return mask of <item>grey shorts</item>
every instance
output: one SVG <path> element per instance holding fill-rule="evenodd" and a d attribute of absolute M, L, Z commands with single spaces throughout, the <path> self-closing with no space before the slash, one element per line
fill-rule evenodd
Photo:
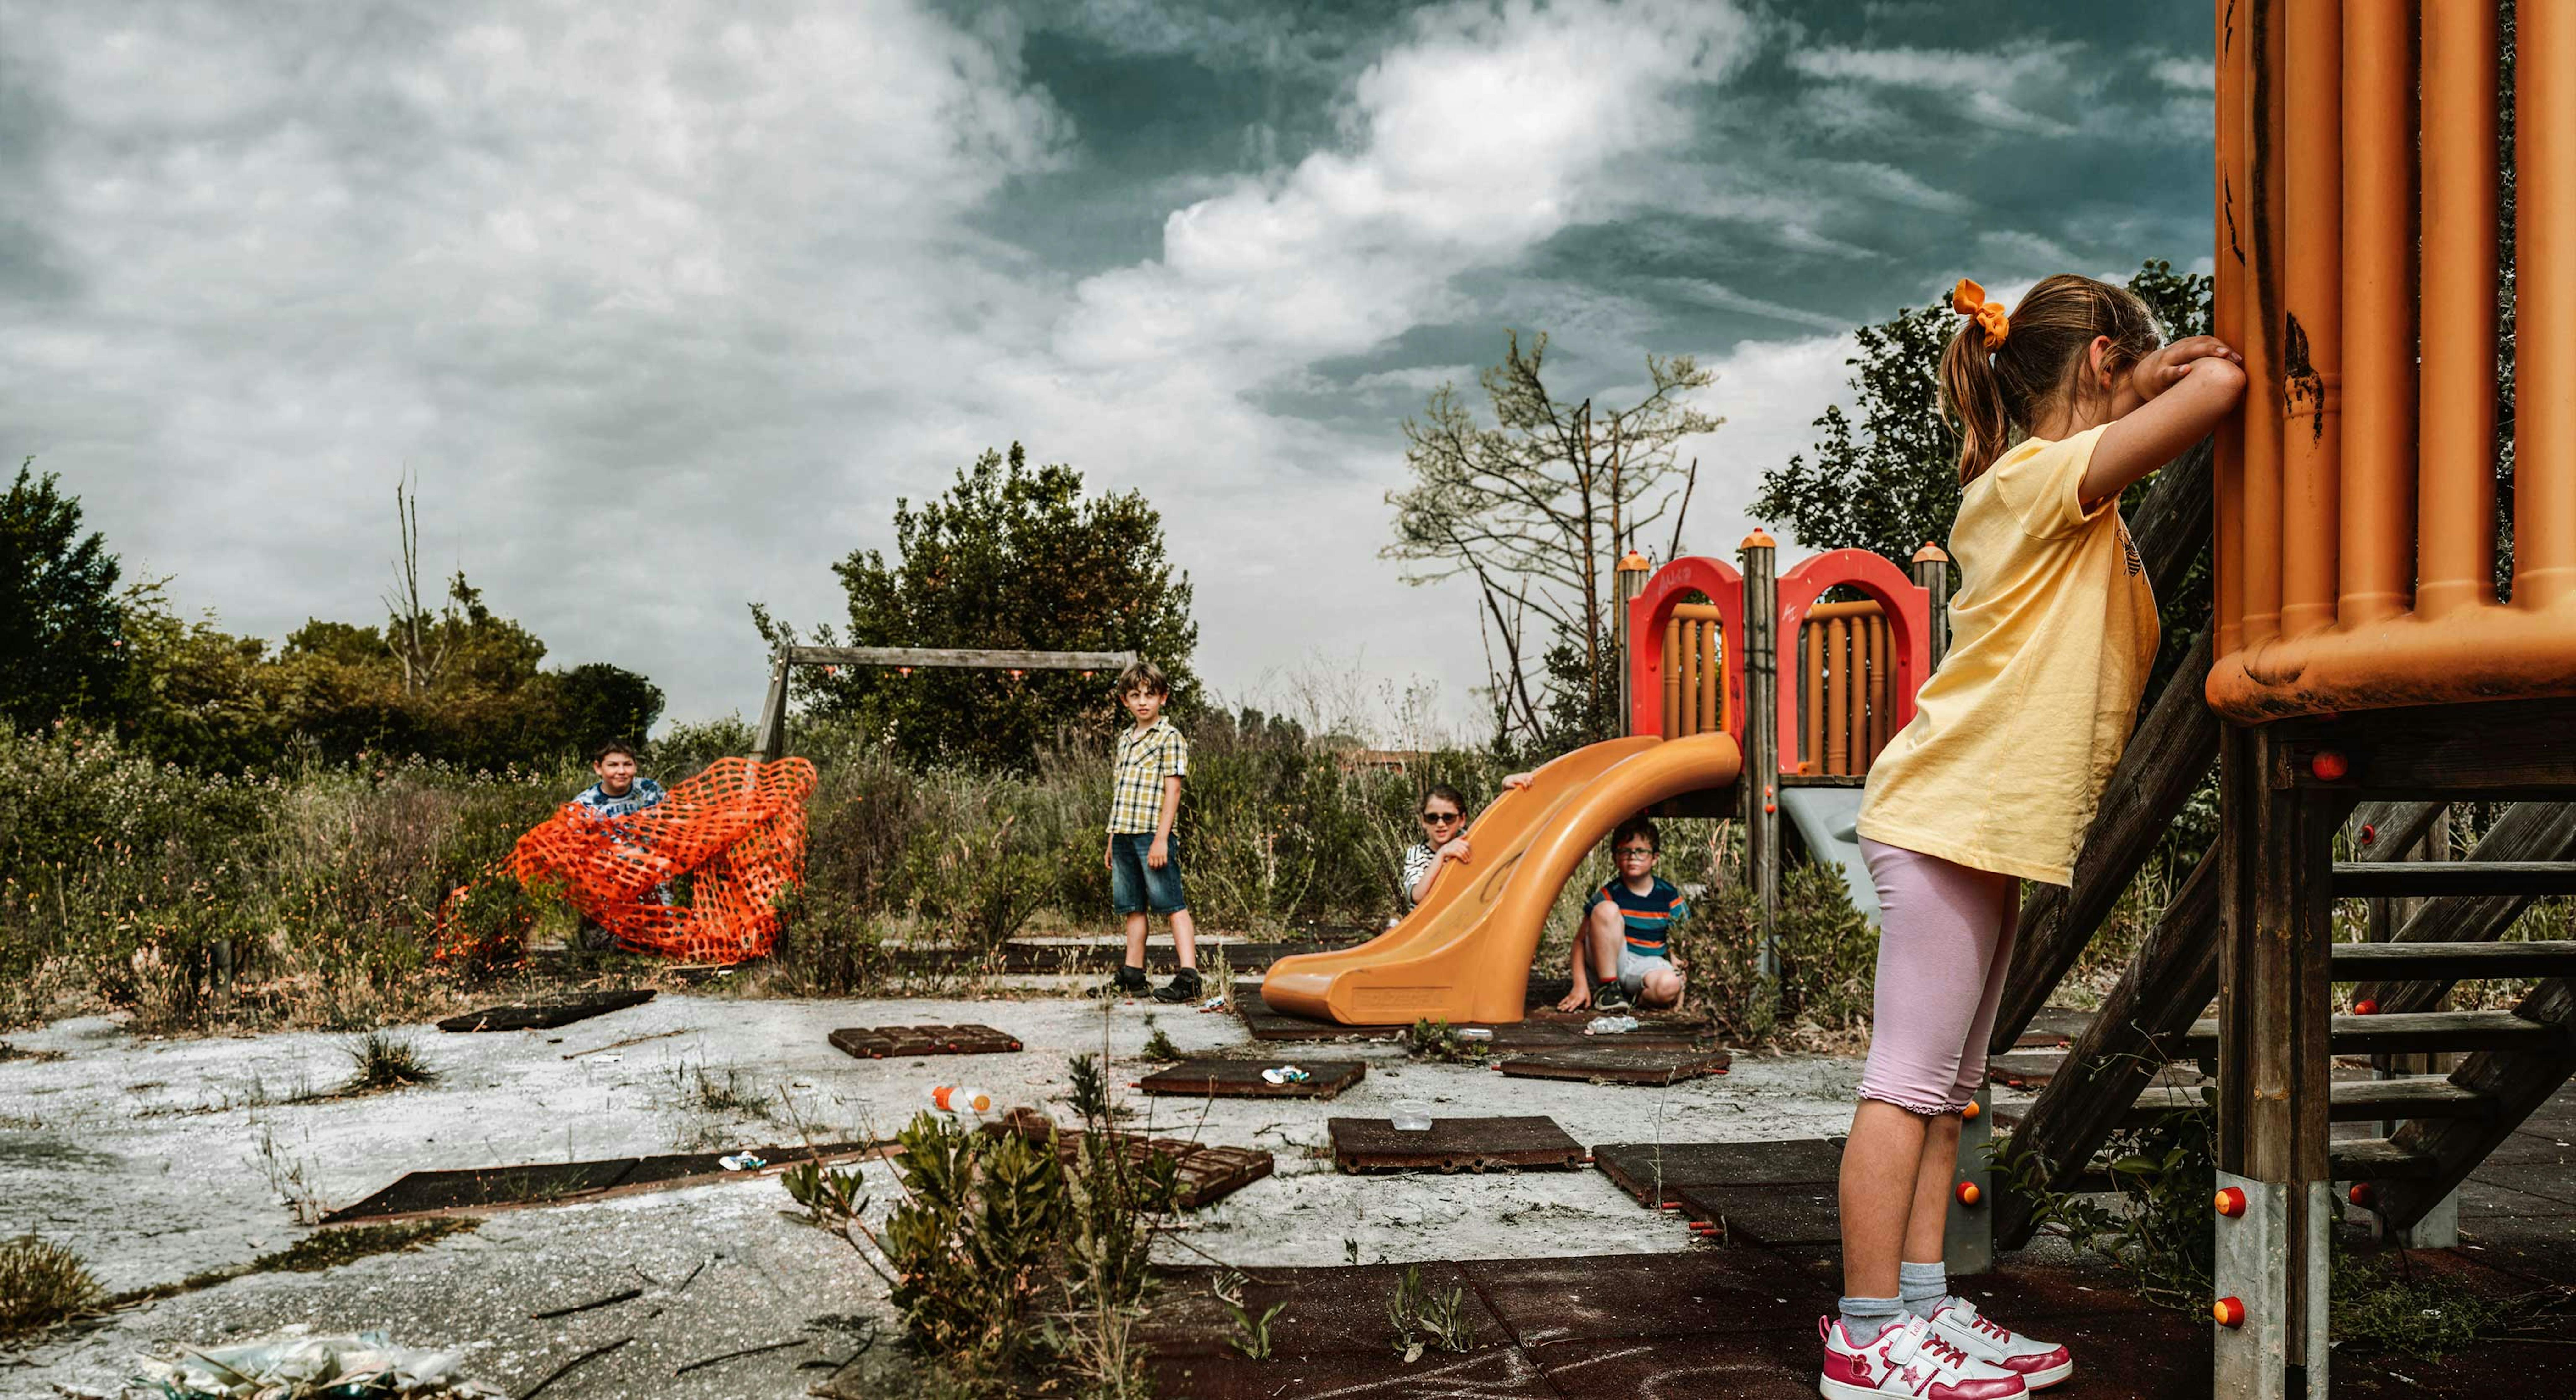
<path fill-rule="evenodd" d="M 1663 955 L 1640 954 L 1623 942 L 1618 951 L 1617 979 L 1623 991 L 1633 1000 L 1642 995 L 1643 980 L 1648 973 L 1659 970 L 1673 970 L 1669 958 Z"/>

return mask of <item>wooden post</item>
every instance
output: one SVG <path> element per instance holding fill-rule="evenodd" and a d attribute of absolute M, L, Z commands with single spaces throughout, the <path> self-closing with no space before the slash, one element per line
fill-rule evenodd
<path fill-rule="evenodd" d="M 1780 767 L 1778 749 L 1778 605 L 1776 587 L 1776 544 L 1759 527 L 1743 540 L 1741 557 L 1744 586 L 1746 651 L 1744 667 L 1747 712 L 1743 728 L 1743 765 L 1739 781 L 1747 830 L 1748 859 L 1760 934 L 1759 973 L 1766 998 L 1776 998 L 1779 970 L 1776 942 L 1780 875 L 1780 841 L 1776 791 Z"/>
<path fill-rule="evenodd" d="M 1629 630 L 1630 605 L 1642 590 L 1650 571 L 1649 561 L 1641 553 L 1631 550 L 1618 561 L 1616 572 L 1618 602 L 1613 614 L 1614 625 L 1619 731 L 1623 736 L 1630 732 L 1632 711 L 1632 659 Z M 1672 658 L 1667 654 L 1666 666 L 1672 666 Z"/>
<path fill-rule="evenodd" d="M 2217 1293 L 2238 1298 L 2265 1327 L 2221 1332 L 2213 1394 L 2228 1400 L 2270 1400 L 2300 1393 L 2288 1373 L 2305 1369 L 2310 1393 L 2324 1393 L 2326 1279 L 2321 1212 L 2330 1209 L 2329 1123 L 2331 986 L 2327 959 L 2332 940 L 2331 839 L 2350 803 L 2349 794 L 2293 785 L 2281 725 L 2252 729 L 2229 726 L 2221 745 L 2223 917 L 2220 1000 L 2218 1165 L 2223 1184 L 2239 1178 L 2265 1202 L 2258 1210 L 2280 1244 L 2260 1266 L 2242 1263 L 2222 1240 Z M 2219 1221 L 2221 1229 L 2247 1228 L 2239 1222 Z"/>
<path fill-rule="evenodd" d="M 1931 664 L 1936 670 L 1945 656 L 1949 630 L 1947 613 L 1950 587 L 1949 578 L 1950 558 L 1938 544 L 1927 541 L 1912 556 L 1912 573 L 1917 584 L 1928 591 L 1929 646 Z"/>
<path fill-rule="evenodd" d="M 755 738 L 755 755 L 760 761 L 774 762 L 785 756 L 789 655 L 784 649 L 773 655 L 768 685 Z"/>

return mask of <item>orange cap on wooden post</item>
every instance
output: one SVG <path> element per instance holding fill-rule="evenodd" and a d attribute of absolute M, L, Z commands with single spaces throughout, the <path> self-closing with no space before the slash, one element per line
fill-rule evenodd
<path fill-rule="evenodd" d="M 1616 567 L 1619 572 L 1645 572 L 1650 570 L 1651 566 L 1648 560 L 1641 552 L 1630 550 L 1620 558 Z"/>
<path fill-rule="evenodd" d="M 1936 543 L 1927 541 L 1911 556 L 1911 562 L 1918 563 L 1935 561 L 1948 562 L 1951 558 L 1941 546 Z"/>
<path fill-rule="evenodd" d="M 1757 525 L 1742 541 L 1741 548 L 1776 548 L 1776 541 Z"/>

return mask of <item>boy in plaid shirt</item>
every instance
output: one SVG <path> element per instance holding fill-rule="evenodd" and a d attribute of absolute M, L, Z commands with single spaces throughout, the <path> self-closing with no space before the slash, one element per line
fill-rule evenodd
<path fill-rule="evenodd" d="M 1157 1002 L 1194 1002 L 1203 991 L 1195 963 L 1195 928 L 1188 909 L 1173 832 L 1189 756 L 1187 740 L 1160 713 L 1170 694 L 1168 679 L 1153 663 L 1141 659 L 1119 676 L 1118 693 L 1136 723 L 1118 737 L 1114 758 L 1112 802 L 1104 862 L 1111 876 L 1113 908 L 1125 919 L 1126 949 L 1114 990 L 1125 995 L 1149 990 L 1144 967 L 1150 913 L 1168 915 L 1180 967 L 1172 982 L 1150 993 Z"/>

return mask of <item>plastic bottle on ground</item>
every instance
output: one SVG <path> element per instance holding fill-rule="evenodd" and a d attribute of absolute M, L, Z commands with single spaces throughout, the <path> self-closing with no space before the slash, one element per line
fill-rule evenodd
<path fill-rule="evenodd" d="M 933 1087 L 928 1094 L 929 1105 L 935 1111 L 969 1117 L 979 1117 L 992 1111 L 992 1100 L 987 1090 L 971 1085 Z"/>
<path fill-rule="evenodd" d="M 1594 1018 L 1586 1027 L 1585 1034 L 1592 1035 L 1620 1034 L 1636 1030 L 1641 1023 L 1636 1017 L 1628 1015 L 1604 1015 Z"/>

